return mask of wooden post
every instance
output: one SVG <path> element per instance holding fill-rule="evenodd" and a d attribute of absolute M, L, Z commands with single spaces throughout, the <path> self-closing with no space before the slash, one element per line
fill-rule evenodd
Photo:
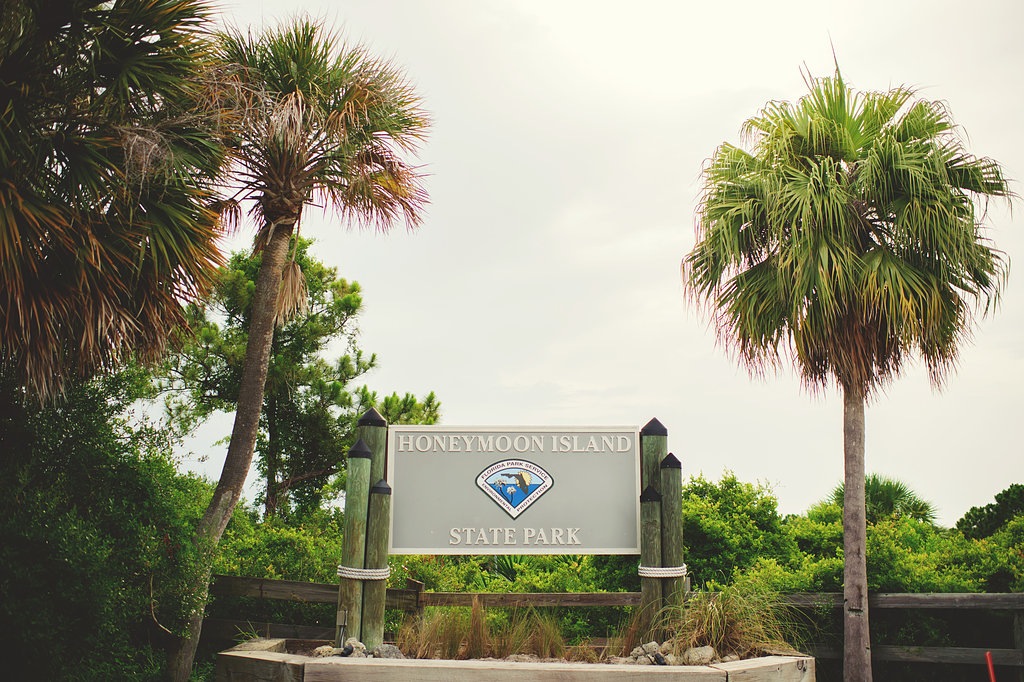
<path fill-rule="evenodd" d="M 655 491 L 662 492 L 661 485 L 660 463 L 667 454 L 667 429 L 655 418 L 649 421 L 640 431 L 641 441 L 641 491 L 652 487 Z"/>
<path fill-rule="evenodd" d="M 684 563 L 682 501 L 682 475 L 681 462 L 670 452 L 660 463 L 662 497 L 661 508 L 661 547 L 663 567 L 681 567 Z M 682 607 L 686 590 L 684 576 L 663 579 L 663 602 L 666 607 Z"/>
<path fill-rule="evenodd" d="M 366 556 L 365 568 L 370 570 L 385 569 L 388 565 L 389 550 L 390 510 L 392 489 L 384 479 L 380 479 L 370 490 L 369 511 L 367 525 Z M 361 640 L 369 651 L 384 643 L 384 622 L 387 580 L 365 580 L 363 588 L 363 608 L 361 634 Z"/>
<path fill-rule="evenodd" d="M 357 437 L 366 444 L 370 452 L 370 465 L 368 482 L 383 482 L 387 489 L 387 519 L 381 528 L 374 528 L 373 510 L 368 505 L 366 534 L 367 542 L 363 565 L 366 568 L 382 568 L 387 566 L 389 533 L 390 529 L 390 488 L 384 480 L 386 468 L 387 422 L 377 410 L 371 407 L 360 419 L 357 424 Z M 386 581 L 367 580 L 362 583 L 362 617 L 359 632 L 356 636 L 372 651 L 368 638 L 374 638 L 375 631 L 368 633 L 365 627 L 367 623 L 367 609 L 372 609 L 375 614 L 378 606 L 380 610 L 380 641 L 376 642 L 373 647 L 383 643 L 383 609 L 386 587 Z M 371 537 L 383 538 L 383 563 L 376 566 L 379 556 L 371 562 L 369 557 Z M 369 498 L 369 505 L 373 505 L 373 494 Z M 380 603 L 376 604 L 369 601 L 379 599 Z"/>
<path fill-rule="evenodd" d="M 667 429 L 654 417 L 640 430 L 641 442 L 641 557 L 640 566 L 647 568 L 662 568 L 662 553 L 661 504 L 662 504 L 660 463 L 667 453 Z M 641 603 L 642 617 L 648 624 L 662 608 L 664 604 L 661 578 L 641 576 Z"/>
<path fill-rule="evenodd" d="M 388 423 L 374 408 L 370 408 L 360 419 L 357 424 L 357 437 L 365 442 L 371 453 L 370 482 L 376 482 L 385 478 L 387 433 Z"/>
<path fill-rule="evenodd" d="M 1014 648 L 1020 650 L 1024 650 L 1024 611 L 1013 611 L 1013 634 Z M 1018 682 L 1024 682 L 1024 668 L 1019 668 L 1016 675 Z"/>
<path fill-rule="evenodd" d="M 641 567 L 656 568 L 661 566 L 661 537 L 660 524 L 662 495 L 652 487 L 646 487 L 640 496 L 641 516 L 641 550 L 640 563 Z M 660 578 L 646 577 L 641 576 L 641 602 L 640 606 L 641 630 L 646 630 L 653 622 L 655 616 L 661 610 L 663 602 L 662 582 Z"/>
<path fill-rule="evenodd" d="M 371 453 L 364 441 L 358 439 L 348 454 L 346 497 L 343 542 L 341 565 L 349 568 L 364 569 L 367 513 L 369 500 Z M 360 637 L 363 592 L 361 580 L 350 578 L 339 578 L 338 607 L 335 640 L 335 645 L 340 648 L 348 637 Z"/>
<path fill-rule="evenodd" d="M 424 583 L 407 577 L 406 582 L 406 589 L 415 591 L 416 595 L 416 605 L 415 609 L 412 613 L 417 617 L 422 616 L 424 611 L 423 594 Z"/>

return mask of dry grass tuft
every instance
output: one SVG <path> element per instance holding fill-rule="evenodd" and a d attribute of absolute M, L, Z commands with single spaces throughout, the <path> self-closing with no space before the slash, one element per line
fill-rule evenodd
<path fill-rule="evenodd" d="M 563 658 L 566 654 L 566 647 L 557 619 L 553 616 L 539 613 L 533 610 L 513 611 L 508 618 L 489 618 L 479 603 L 475 602 L 468 614 L 464 608 L 444 608 L 428 609 L 423 616 L 406 622 L 399 631 L 396 643 L 406 656 L 417 658 L 463 659 L 491 657 L 502 658 L 515 654 L 532 654 L 542 658 Z"/>
<path fill-rule="evenodd" d="M 624 655 L 643 642 L 654 639 L 672 642 L 673 650 L 677 655 L 691 647 L 712 646 L 720 656 L 731 655 L 748 658 L 768 653 L 798 652 L 789 642 L 799 640 L 799 615 L 783 603 L 777 593 L 749 583 L 725 587 L 719 592 L 693 592 L 682 608 L 667 609 L 660 611 L 648 625 L 643 618 L 635 617 L 625 628 L 616 640 L 617 649 Z"/>

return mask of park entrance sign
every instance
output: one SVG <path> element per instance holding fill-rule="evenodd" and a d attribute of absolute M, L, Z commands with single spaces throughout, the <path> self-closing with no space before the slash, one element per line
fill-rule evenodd
<path fill-rule="evenodd" d="M 407 425 L 390 426 L 377 411 L 370 409 L 358 422 L 356 443 L 348 450 L 344 524 L 335 643 L 339 648 L 348 637 L 359 639 L 370 649 L 382 642 L 390 554 L 599 554 L 640 556 L 637 570 L 641 585 L 640 613 L 645 620 L 665 608 L 682 608 L 685 595 L 686 566 L 683 562 L 682 529 L 682 474 L 680 461 L 667 450 L 668 430 L 655 418 L 642 427 L 493 427 L 479 428 Z"/>
<path fill-rule="evenodd" d="M 387 478 L 393 490 L 390 542 L 390 554 L 640 554 L 640 461 L 639 430 L 634 427 L 457 427 L 410 425 L 395 425 L 388 428 Z"/>

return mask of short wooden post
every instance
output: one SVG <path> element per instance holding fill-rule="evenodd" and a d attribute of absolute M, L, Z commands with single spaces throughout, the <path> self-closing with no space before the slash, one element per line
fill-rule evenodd
<path fill-rule="evenodd" d="M 357 424 L 357 437 L 365 442 L 371 453 L 370 482 L 376 482 L 385 478 L 386 461 L 387 431 L 388 423 L 375 408 L 369 408 L 359 420 Z"/>
<path fill-rule="evenodd" d="M 657 568 L 661 566 L 661 537 L 660 524 L 662 495 L 652 487 L 646 487 L 640 497 L 641 519 L 641 549 L 640 564 L 642 568 Z M 642 630 L 646 630 L 652 623 L 656 614 L 661 610 L 663 602 L 662 582 L 660 578 L 641 576 L 641 603 L 640 603 Z"/>
<path fill-rule="evenodd" d="M 662 497 L 661 506 L 661 546 L 663 567 L 680 567 L 684 565 L 682 502 L 682 470 L 680 461 L 670 452 L 660 463 Z M 685 593 L 685 576 L 680 576 L 663 579 L 663 599 L 665 607 L 683 607 Z"/>
<path fill-rule="evenodd" d="M 365 558 L 366 529 L 370 484 L 370 464 L 371 453 L 364 441 L 358 440 L 348 452 L 346 499 L 341 566 L 363 570 Z M 360 638 L 363 594 L 362 580 L 340 577 L 339 584 L 338 608 L 336 626 L 335 645 L 340 648 L 348 637 Z"/>
<path fill-rule="evenodd" d="M 407 577 L 406 582 L 406 589 L 414 591 L 416 595 L 415 609 L 411 613 L 417 617 L 422 616 L 424 611 L 423 594 L 424 583 Z"/>
<path fill-rule="evenodd" d="M 365 568 L 369 570 L 380 570 L 388 568 L 389 546 L 391 488 L 384 479 L 380 479 L 370 490 L 369 512 L 367 526 L 366 555 Z M 363 608 L 361 634 L 362 640 L 369 652 L 384 642 L 384 623 L 387 579 L 373 579 L 364 581 L 363 594 Z"/>
<path fill-rule="evenodd" d="M 1024 650 L 1024 611 L 1013 611 L 1013 634 L 1014 648 L 1020 650 Z M 1017 669 L 1017 678 L 1018 682 L 1024 682 L 1024 668 Z"/>

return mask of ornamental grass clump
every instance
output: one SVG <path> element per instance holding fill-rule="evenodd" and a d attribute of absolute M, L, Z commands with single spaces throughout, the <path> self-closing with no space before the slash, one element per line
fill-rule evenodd
<path fill-rule="evenodd" d="M 470 614 L 463 609 L 449 608 L 429 609 L 420 617 L 406 622 L 399 631 L 396 644 L 407 657 L 425 659 L 431 658 L 444 659 L 467 658 L 466 652 L 467 644 L 470 638 Z"/>
<path fill-rule="evenodd" d="M 396 644 L 406 656 L 423 659 L 428 658 L 441 659 L 504 658 L 518 654 L 534 655 L 540 658 L 562 658 L 566 651 L 565 641 L 556 618 L 533 610 L 515 610 L 509 615 L 498 612 L 486 613 L 477 601 L 471 610 L 456 607 L 428 609 L 422 616 L 406 622 L 399 631 Z"/>
<path fill-rule="evenodd" d="M 719 657 L 733 655 L 743 659 L 766 654 L 798 652 L 789 642 L 799 640 L 798 614 L 783 603 L 777 593 L 755 585 L 740 584 L 725 587 L 719 592 L 696 592 L 691 594 L 683 607 L 663 610 L 655 620 L 653 630 L 662 633 L 677 655 L 691 648 L 709 646 L 714 648 Z"/>

